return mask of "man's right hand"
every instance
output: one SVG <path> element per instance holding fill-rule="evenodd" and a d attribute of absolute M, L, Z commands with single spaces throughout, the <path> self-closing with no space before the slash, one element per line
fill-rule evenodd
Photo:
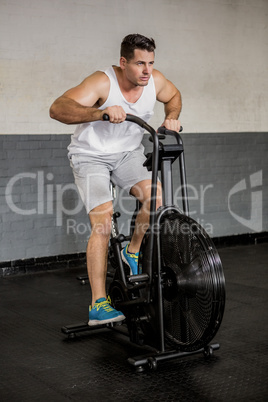
<path fill-rule="evenodd" d="M 109 119 L 110 123 L 117 124 L 122 123 L 126 118 L 126 114 L 124 110 L 121 106 L 110 106 L 112 107 L 107 107 L 107 108 L 103 110 L 102 116 L 105 114 L 109 115 Z"/>

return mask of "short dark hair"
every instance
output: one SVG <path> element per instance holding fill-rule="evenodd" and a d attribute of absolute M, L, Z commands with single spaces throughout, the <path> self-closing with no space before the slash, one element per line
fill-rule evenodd
<path fill-rule="evenodd" d="M 145 50 L 149 52 L 154 52 L 154 51 L 156 47 L 155 42 L 153 38 L 148 38 L 142 35 L 138 34 L 128 34 L 123 40 L 121 44 L 121 49 L 120 56 L 126 58 L 127 61 L 131 60 L 134 56 L 134 50 L 137 49 Z"/>

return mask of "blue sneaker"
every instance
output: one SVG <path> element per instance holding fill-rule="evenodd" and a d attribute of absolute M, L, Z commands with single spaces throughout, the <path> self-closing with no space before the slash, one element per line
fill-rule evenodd
<path fill-rule="evenodd" d="M 93 307 L 89 305 L 89 318 L 88 325 L 91 326 L 109 323 L 112 322 L 117 322 L 122 321 L 126 318 L 125 317 L 122 312 L 116 310 L 110 305 L 111 301 L 109 297 L 107 299 L 103 297 L 104 298 L 100 298 L 95 302 Z"/>
<path fill-rule="evenodd" d="M 121 252 L 122 259 L 130 268 L 130 274 L 133 275 L 137 275 L 138 273 L 138 259 L 139 253 L 130 253 L 128 252 L 129 242 Z"/>

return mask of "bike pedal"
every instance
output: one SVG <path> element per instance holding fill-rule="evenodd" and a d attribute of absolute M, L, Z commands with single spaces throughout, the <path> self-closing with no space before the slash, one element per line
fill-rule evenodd
<path fill-rule="evenodd" d="M 140 274 L 136 275 L 132 275 L 128 276 L 128 280 L 130 283 L 139 282 L 146 282 L 150 279 L 149 278 L 148 274 Z"/>

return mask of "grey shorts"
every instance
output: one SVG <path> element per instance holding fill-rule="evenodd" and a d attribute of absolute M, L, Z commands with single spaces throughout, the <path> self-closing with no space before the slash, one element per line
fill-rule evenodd
<path fill-rule="evenodd" d="M 98 206 L 113 199 L 110 189 L 110 181 L 121 188 L 125 190 L 129 193 L 132 187 L 139 182 L 143 180 L 150 179 L 152 175 L 143 164 L 145 160 L 144 148 L 142 145 L 134 151 L 114 154 L 97 155 L 75 154 L 69 156 L 71 167 L 72 167 L 75 180 L 79 193 L 88 213 L 93 209 Z"/>

